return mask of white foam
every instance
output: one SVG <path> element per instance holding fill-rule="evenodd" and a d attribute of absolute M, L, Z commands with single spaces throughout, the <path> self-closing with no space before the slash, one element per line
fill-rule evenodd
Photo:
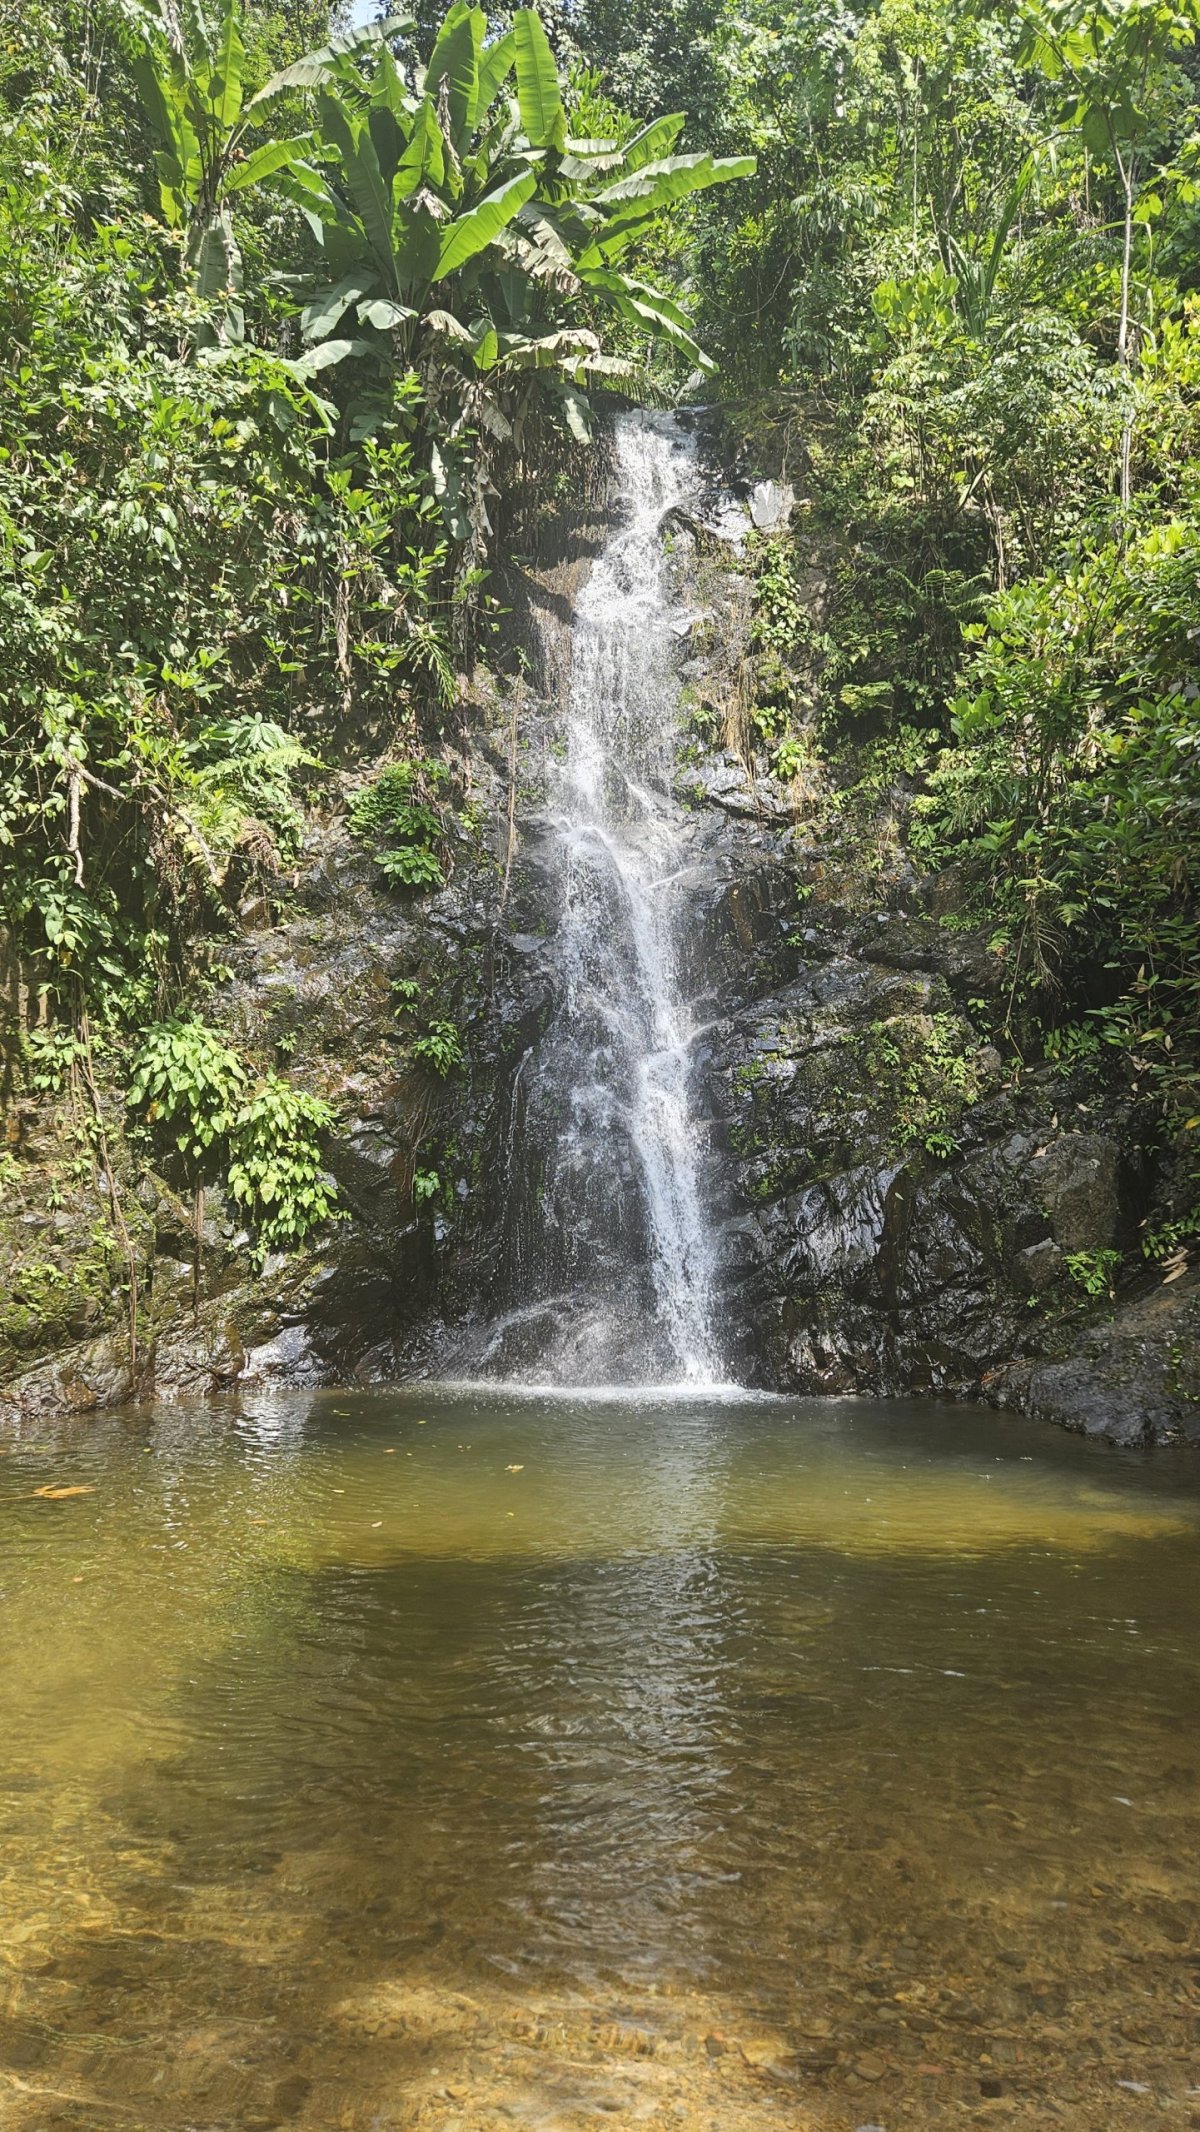
<path fill-rule="evenodd" d="M 669 1383 L 577 1385 L 497 1378 L 464 1377 L 415 1381 L 392 1389 L 424 1398 L 441 1395 L 485 1397 L 498 1406 L 512 1400 L 553 1403 L 558 1405 L 589 1404 L 673 1406 L 703 1404 L 727 1406 L 787 1403 L 786 1395 L 763 1391 L 720 1380 Z"/>

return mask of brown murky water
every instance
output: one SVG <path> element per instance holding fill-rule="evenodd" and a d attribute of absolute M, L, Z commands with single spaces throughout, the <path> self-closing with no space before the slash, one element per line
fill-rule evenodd
<path fill-rule="evenodd" d="M 615 2125 L 702 2132 L 831 2132 L 990 2123 L 1089 2129 L 1200 2124 L 1200 1464 L 1118 1457 L 984 1413 L 920 1405 L 603 1401 L 425 1393 L 250 1397 L 224 1410 L 147 1409 L 12 1442 L 0 1459 L 0 2125 L 30 2132 L 72 2127 L 477 2132 Z"/>

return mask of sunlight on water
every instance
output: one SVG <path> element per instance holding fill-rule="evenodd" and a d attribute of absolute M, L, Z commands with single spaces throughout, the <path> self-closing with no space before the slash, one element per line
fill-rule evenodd
<path fill-rule="evenodd" d="M 149 1409 L 9 1441 L 0 1462 L 0 1803 L 0 2125 L 26 2132 L 59 2126 L 432 2128 L 493 2132 L 506 2123 L 704 2128 L 940 2126 L 1003 2099 L 1006 2121 L 1141 2128 L 1150 2094 L 1175 2113 L 1190 2106 L 1200 1974 L 1200 1472 L 1184 1458 L 1126 1459 L 966 1408 L 663 1395 L 611 1398 L 422 1387 L 399 1394 L 265 1395 L 218 1410 Z"/>

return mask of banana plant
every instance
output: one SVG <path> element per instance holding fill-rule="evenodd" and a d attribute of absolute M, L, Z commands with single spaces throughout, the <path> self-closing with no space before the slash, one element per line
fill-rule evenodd
<path fill-rule="evenodd" d="M 672 154 L 685 120 L 677 114 L 651 122 L 626 142 L 572 140 L 554 56 L 535 8 L 517 8 L 505 33 L 491 39 L 482 7 L 454 0 L 424 67 L 400 65 L 384 43 L 368 78 L 352 49 L 284 70 L 262 94 L 305 84 L 316 90 L 316 146 L 311 160 L 295 158 L 279 180 L 309 221 L 328 270 L 302 310 L 303 336 L 335 360 L 368 355 L 383 363 L 433 362 L 463 379 L 462 407 L 498 435 L 512 424 L 504 387 L 532 374 L 548 384 L 577 435 L 587 428 L 587 385 L 631 383 L 636 373 L 626 358 L 607 355 L 587 320 L 597 309 L 614 314 L 645 343 L 667 342 L 699 369 L 710 367 L 678 303 L 617 264 L 669 207 L 702 188 L 751 174 L 754 159 Z"/>
<path fill-rule="evenodd" d="M 155 146 L 155 165 L 164 220 L 182 237 L 184 259 L 193 291 L 200 299 L 229 298 L 225 334 L 240 337 L 241 256 L 233 217 L 238 196 L 278 175 L 310 150 L 309 137 L 250 139 L 250 130 L 265 114 L 255 109 L 280 91 L 277 85 L 248 97 L 242 28 L 244 0 L 223 0 L 213 21 L 198 0 L 123 0 L 117 18 L 118 33 Z M 310 68 L 331 67 L 403 24 L 378 24 L 339 39 L 309 60 Z"/>

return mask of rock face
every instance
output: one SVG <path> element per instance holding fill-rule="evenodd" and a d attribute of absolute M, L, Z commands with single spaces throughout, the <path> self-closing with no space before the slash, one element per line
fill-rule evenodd
<path fill-rule="evenodd" d="M 1114 1311 L 1106 1286 L 1121 1254 L 1134 1264 L 1148 1173 L 1124 1112 L 1049 1072 L 1018 1077 L 979 1032 L 980 1004 L 1001 994 L 1006 973 L 982 939 L 945 920 L 945 890 L 921 879 L 902 847 L 838 862 L 808 834 L 804 782 L 767 776 L 746 732 L 749 582 L 711 525 L 732 515 L 717 498 L 709 515 L 672 528 L 684 724 L 676 789 L 691 811 L 683 871 L 693 905 L 691 986 L 705 1032 L 698 1049 L 727 1366 L 744 1382 L 787 1391 L 974 1394 L 1122 1444 L 1200 1438 L 1200 1285 L 1143 1283 Z M 464 774 L 476 826 L 457 846 L 447 887 L 419 898 L 389 889 L 338 820 L 313 827 L 288 916 L 250 933 L 230 955 L 234 974 L 208 1011 L 256 1056 L 273 1056 L 335 1104 L 340 1122 L 328 1155 L 344 1215 L 305 1255 L 252 1268 L 236 1215 L 211 1195 L 197 1253 L 194 1218 L 165 1185 L 127 1167 L 133 1238 L 144 1268 L 141 1350 L 132 1370 L 110 1252 L 78 1244 L 96 1228 L 95 1204 L 0 1217 L 10 1276 L 0 1284 L 0 1397 L 13 1412 L 86 1411 L 142 1393 L 189 1399 L 252 1381 L 369 1381 L 452 1367 L 510 1300 L 499 1288 L 511 1184 L 513 1106 L 522 1066 L 552 1006 L 554 914 L 543 853 L 545 765 L 556 738 L 571 593 L 594 543 L 581 536 L 548 571 L 523 573 L 520 624 L 536 656 L 533 683 L 496 685 L 473 706 Z M 461 1031 L 465 1064 L 441 1076 L 413 1053 L 417 1024 L 397 1008 L 397 982 Z"/>
<path fill-rule="evenodd" d="M 1121 1443 L 1200 1434 L 1197 1322 L 1168 1288 L 1128 1307 L 1111 1324 L 1091 1325 L 1080 1280 L 1135 1243 L 1139 1179 L 1123 1145 L 1119 1116 L 1083 1113 L 1050 1075 L 1011 1086 L 998 1055 L 974 1034 L 962 994 L 981 979 L 958 962 L 962 943 L 910 919 L 889 927 L 808 928 L 796 977 L 722 1022 L 712 1044 L 717 1137 L 735 1161 L 743 1208 L 726 1222 L 727 1320 L 743 1371 L 761 1384 L 800 1391 L 980 1393 Z M 1191 1354 L 1191 1372 L 1167 1361 L 1172 1344 Z"/>
<path fill-rule="evenodd" d="M 1120 1445 L 1135 1447 L 1168 1440 L 1200 1444 L 1200 1280 L 1193 1276 L 1177 1284 L 1161 1285 L 1124 1303 L 1108 1321 L 1087 1328 L 1060 1352 L 1012 1363 L 990 1375 L 985 1384 L 986 1395 L 998 1405 L 1011 1406 L 1040 1419 Z"/>

